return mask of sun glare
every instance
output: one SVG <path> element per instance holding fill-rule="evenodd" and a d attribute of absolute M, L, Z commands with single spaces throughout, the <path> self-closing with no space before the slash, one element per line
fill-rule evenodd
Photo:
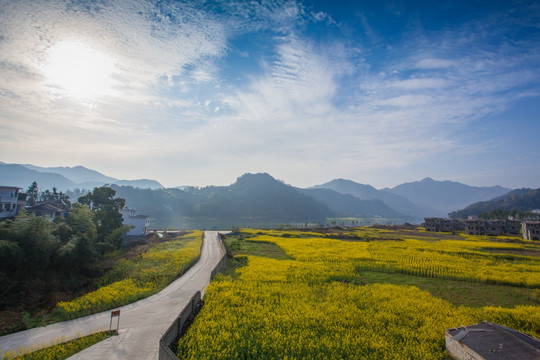
<path fill-rule="evenodd" d="M 93 98 L 111 93 L 113 83 L 112 74 L 116 68 L 112 58 L 80 42 L 68 41 L 64 41 L 51 48 L 46 66 L 44 70 L 46 76 L 50 82 L 64 90 L 70 96 L 77 98 Z"/>

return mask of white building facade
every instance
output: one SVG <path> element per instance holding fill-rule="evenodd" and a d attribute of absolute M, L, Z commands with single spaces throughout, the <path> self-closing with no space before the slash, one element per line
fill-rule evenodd
<path fill-rule="evenodd" d="M 146 215 L 136 215 L 136 210 L 130 209 L 127 206 L 119 211 L 123 217 L 123 225 L 131 225 L 134 227 L 128 231 L 125 235 L 128 237 L 144 237 L 148 229 L 150 217 Z"/>
<path fill-rule="evenodd" d="M 522 235 L 524 239 L 531 240 L 540 240 L 540 221 L 523 221 L 522 224 Z"/>
<path fill-rule="evenodd" d="M 16 216 L 20 210 L 24 209 L 25 199 L 26 201 L 26 193 L 22 193 L 22 188 L 11 186 L 0 186 L 0 219 L 8 218 Z"/>

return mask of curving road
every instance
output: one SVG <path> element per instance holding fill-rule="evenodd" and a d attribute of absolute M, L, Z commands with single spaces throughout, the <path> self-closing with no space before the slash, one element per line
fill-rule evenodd
<path fill-rule="evenodd" d="M 198 290 L 203 293 L 210 281 L 211 272 L 217 265 L 224 255 L 225 251 L 218 237 L 218 232 L 205 231 L 200 260 L 181 277 L 157 294 L 134 303 L 121 307 L 119 334 L 101 342 L 71 357 L 70 359 L 100 360 L 111 359 L 158 359 L 158 341 Z M 68 339 L 91 334 L 101 330 L 108 330 L 110 322 L 110 310 L 85 317 L 39 328 L 32 329 L 0 337 L 0 357 L 9 350 L 15 351 L 20 347 L 24 348 L 44 344 L 48 344 L 63 336 Z M 115 328 L 117 318 L 113 318 L 113 328 Z"/>

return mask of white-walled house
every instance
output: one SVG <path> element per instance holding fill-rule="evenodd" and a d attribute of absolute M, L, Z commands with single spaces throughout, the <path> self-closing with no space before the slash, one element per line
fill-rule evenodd
<path fill-rule="evenodd" d="M 147 215 L 136 215 L 136 210 L 130 209 L 127 206 L 119 211 L 123 217 L 123 224 L 135 226 L 131 229 L 125 234 L 128 237 L 144 237 L 147 231 L 149 225 L 150 217 Z"/>
<path fill-rule="evenodd" d="M 24 209 L 24 205 L 26 200 L 26 193 L 22 192 L 22 188 L 13 186 L 0 186 L 0 219 L 8 218 L 16 216 L 20 210 Z"/>

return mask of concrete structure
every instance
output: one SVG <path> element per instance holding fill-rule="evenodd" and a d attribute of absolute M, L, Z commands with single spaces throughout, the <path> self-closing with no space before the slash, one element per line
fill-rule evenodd
<path fill-rule="evenodd" d="M 217 266 L 222 263 L 225 253 L 217 232 L 210 232 L 206 231 L 200 260 L 182 276 L 160 292 L 147 298 L 120 308 L 119 330 L 118 334 L 90 347 L 71 357 L 70 360 L 121 360 L 125 359 L 156 360 L 160 353 L 160 341 L 171 325 L 193 301 L 196 294 L 200 292 L 202 297 Z M 20 347 L 25 348 L 53 342 L 63 336 L 68 339 L 84 336 L 110 327 L 111 311 L 105 312 L 43 327 L 35 328 L 0 337 L 0 359 L 8 350 L 15 351 Z"/>
<path fill-rule="evenodd" d="M 540 360 L 540 340 L 524 333 L 489 322 L 482 322 L 482 323 L 474 325 L 446 330 L 445 335 L 447 352 L 453 358 L 459 360 Z"/>
<path fill-rule="evenodd" d="M 443 232 L 462 231 L 466 228 L 462 220 L 457 219 L 447 218 L 424 218 L 425 222 L 425 227 L 426 231 L 437 232 Z"/>
<path fill-rule="evenodd" d="M 540 240 L 540 221 L 523 221 L 522 224 L 522 235 L 524 239 L 531 240 Z"/>
<path fill-rule="evenodd" d="M 465 220 L 465 233 L 472 235 L 489 235 L 493 236 L 502 235 L 519 235 L 521 224 L 519 221 L 503 220 L 485 220 L 478 219 L 474 220 Z"/>
<path fill-rule="evenodd" d="M 3 219 L 13 217 L 17 215 L 21 209 L 24 209 L 24 205 L 26 200 L 26 193 L 22 192 L 22 188 L 11 186 L 0 186 L 0 219 Z"/>
<path fill-rule="evenodd" d="M 35 206 L 26 208 L 26 210 L 29 214 L 33 214 L 36 216 L 42 217 L 51 221 L 53 221 L 56 217 L 60 217 L 65 218 L 69 213 L 69 206 L 62 201 L 48 200 L 36 203 Z"/>
<path fill-rule="evenodd" d="M 136 210 L 127 208 L 127 206 L 119 211 L 123 218 L 123 224 L 135 226 L 125 234 L 127 238 L 140 237 L 145 237 L 149 224 L 150 217 L 146 215 L 136 215 Z"/>

